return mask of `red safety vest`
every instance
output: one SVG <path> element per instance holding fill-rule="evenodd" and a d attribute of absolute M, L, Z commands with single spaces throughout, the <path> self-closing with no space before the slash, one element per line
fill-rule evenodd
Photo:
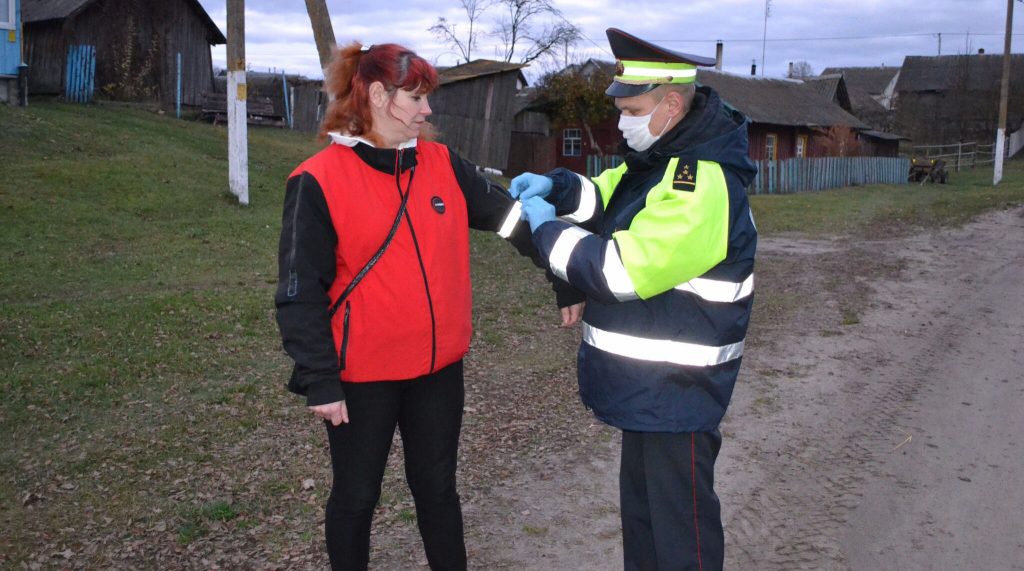
<path fill-rule="evenodd" d="M 453 171 L 448 149 L 438 143 L 418 142 L 417 163 L 411 187 L 409 169 L 400 176 L 402 192 L 410 188 L 406 215 L 388 249 L 333 315 L 331 323 L 343 381 L 356 382 L 409 379 L 434 372 L 461 359 L 467 353 L 471 335 L 471 293 L 467 212 L 465 199 Z M 291 176 L 307 172 L 317 180 L 323 192 L 338 239 L 336 250 L 337 274 L 328 294 L 333 302 L 384 242 L 402 202 L 394 174 L 384 173 L 369 166 L 349 147 L 334 143 L 301 164 Z"/>

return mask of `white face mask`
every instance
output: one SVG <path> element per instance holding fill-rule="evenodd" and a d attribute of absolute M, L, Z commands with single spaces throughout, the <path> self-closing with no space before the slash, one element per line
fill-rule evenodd
<path fill-rule="evenodd" d="M 664 133 L 668 126 L 669 122 L 668 120 L 660 133 L 656 136 L 651 133 L 649 126 L 653 114 L 664 100 L 663 97 L 651 112 L 642 116 L 628 116 L 624 114 L 620 115 L 618 127 L 623 134 L 629 147 L 637 151 L 644 151 L 651 147 Z"/>

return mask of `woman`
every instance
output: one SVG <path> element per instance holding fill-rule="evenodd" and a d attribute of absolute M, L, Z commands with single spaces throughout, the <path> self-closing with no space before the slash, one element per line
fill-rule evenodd
<path fill-rule="evenodd" d="M 471 332 L 468 227 L 499 232 L 525 254 L 534 254 L 529 232 L 508 194 L 477 174 L 475 167 L 429 139 L 427 95 L 438 86 L 438 76 L 430 64 L 406 48 L 393 44 L 363 47 L 356 43 L 338 51 L 328 69 L 325 90 L 333 97 L 322 130 L 333 143 L 300 165 L 288 179 L 279 252 L 279 286 L 276 294 L 277 318 L 285 349 L 296 363 L 288 389 L 305 396 L 310 412 L 326 421 L 334 480 L 326 511 L 326 540 L 333 569 L 365 569 L 368 563 L 370 528 L 395 427 L 401 431 L 407 480 L 413 495 L 428 562 L 432 569 L 466 569 L 461 509 L 456 488 L 456 462 L 464 399 L 462 358 L 467 353 Z M 561 290 L 558 296 L 563 307 L 579 300 L 571 291 Z"/>

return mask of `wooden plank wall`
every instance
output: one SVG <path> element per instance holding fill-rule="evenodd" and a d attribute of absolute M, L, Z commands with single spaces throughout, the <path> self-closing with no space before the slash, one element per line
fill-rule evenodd
<path fill-rule="evenodd" d="M 556 169 L 556 151 L 557 139 L 537 133 L 521 132 L 512 132 L 508 162 L 504 175 L 510 178 L 526 172 L 544 173 Z"/>
<path fill-rule="evenodd" d="M 67 51 L 67 46 L 65 42 L 60 24 L 55 22 L 48 22 L 24 27 L 24 35 L 26 59 L 29 66 L 29 95 L 52 95 L 62 93 Z"/>
<path fill-rule="evenodd" d="M 466 159 L 482 167 L 492 167 L 503 171 L 507 168 L 513 120 L 514 102 L 518 72 L 512 71 L 457 82 L 441 86 L 429 99 L 434 114 L 430 120 L 439 129 L 440 140 Z"/>
<path fill-rule="evenodd" d="M 318 133 L 323 116 L 326 111 L 327 96 L 320 89 L 320 82 L 296 85 L 293 90 L 293 129 L 305 132 Z"/>
<path fill-rule="evenodd" d="M 174 104 L 177 79 L 176 54 L 182 53 L 182 103 L 186 105 L 200 105 L 202 93 L 212 89 L 212 61 L 209 31 L 195 11 L 184 0 L 164 0 L 159 3 L 147 3 L 151 6 L 160 4 L 163 14 L 154 14 L 158 19 L 156 26 L 163 38 L 163 50 L 162 65 L 159 71 L 162 102 Z"/>
<path fill-rule="evenodd" d="M 98 91 L 119 80 L 117 55 L 124 52 L 125 42 L 132 41 L 134 51 L 134 69 L 138 72 L 147 58 L 151 59 L 149 74 L 140 80 L 156 87 L 150 99 L 174 106 L 177 85 L 177 71 L 176 54 L 181 51 L 183 72 L 182 95 L 184 104 L 198 106 L 203 92 L 212 90 L 212 62 L 210 50 L 210 33 L 200 17 L 184 0 L 163 0 L 156 2 L 141 0 L 98 0 L 73 19 L 27 25 L 26 38 L 30 69 L 30 92 L 44 94 L 61 93 L 64 83 L 64 69 L 69 45 L 95 45 L 97 52 L 96 84 Z"/>

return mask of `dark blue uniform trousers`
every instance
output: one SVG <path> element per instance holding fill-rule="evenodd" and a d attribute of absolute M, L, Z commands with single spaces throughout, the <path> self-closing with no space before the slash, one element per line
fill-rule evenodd
<path fill-rule="evenodd" d="M 719 500 L 713 489 L 714 466 L 721 444 L 720 432 L 676 433 L 659 433 L 623 431 L 620 476 L 620 499 L 623 535 L 624 567 L 626 571 L 722 570 L 724 557 L 724 534 L 721 521 Z"/>

